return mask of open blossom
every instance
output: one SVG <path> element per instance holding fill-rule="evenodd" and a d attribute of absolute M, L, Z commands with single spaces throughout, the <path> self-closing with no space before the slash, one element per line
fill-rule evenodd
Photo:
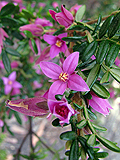
<path fill-rule="evenodd" d="M 7 33 L 1 28 L 0 29 L 0 54 L 1 54 L 3 46 L 3 40 L 5 40 L 5 36 L 7 39 L 9 37 Z"/>
<path fill-rule="evenodd" d="M 62 6 L 64 5 L 61 5 L 61 10 L 62 12 L 57 13 L 54 11 L 53 10 L 49 10 L 49 12 L 54 20 L 58 22 L 59 24 L 64 26 L 67 27 L 68 27 L 73 23 L 74 19 L 73 15 L 66 9 Z"/>
<path fill-rule="evenodd" d="M 66 49 L 67 49 L 67 45 L 66 45 L 65 41 L 62 40 L 63 37 L 67 37 L 67 33 L 63 33 L 57 36 L 49 35 L 45 34 L 43 37 L 46 42 L 51 45 L 50 52 L 50 57 L 53 58 L 58 54 L 60 53 L 58 52 L 61 52 L 65 53 Z"/>
<path fill-rule="evenodd" d="M 76 114 L 76 111 L 72 108 L 70 104 L 69 105 L 65 98 L 64 97 L 61 101 L 53 100 L 48 100 L 48 105 L 50 112 L 58 118 L 59 118 L 61 126 L 63 126 L 64 123 L 68 123 L 69 124 L 70 117 L 75 114 Z"/>
<path fill-rule="evenodd" d="M 40 116 L 44 116 L 48 114 L 49 112 L 49 110 L 47 106 L 47 100 L 44 98 L 40 96 L 32 98 L 30 98 L 15 100 L 11 100 L 13 101 L 8 100 L 6 101 L 6 105 L 13 110 L 17 111 L 18 112 L 22 113 L 29 116 L 35 116 L 33 117 Z"/>
<path fill-rule="evenodd" d="M 106 116 L 107 115 L 109 114 L 109 109 L 113 109 L 112 108 L 107 99 L 103 99 L 98 97 L 94 92 L 90 92 L 92 96 L 92 99 L 88 100 L 88 104 L 95 110 L 100 113 Z"/>
<path fill-rule="evenodd" d="M 12 90 L 13 88 L 15 93 L 16 88 L 18 91 L 18 89 L 23 87 L 22 86 L 19 82 L 16 81 L 16 72 L 14 71 L 9 75 L 8 79 L 7 77 L 2 77 L 2 79 L 4 83 L 5 86 L 4 91 L 6 95 L 10 93 Z"/>
<path fill-rule="evenodd" d="M 80 91 L 89 91 L 89 88 L 84 80 L 77 74 L 76 74 L 75 70 L 77 66 L 79 58 L 79 52 L 75 52 L 73 53 L 67 57 L 63 63 L 63 66 L 61 67 L 58 65 L 54 63 L 50 62 L 40 62 L 40 66 L 44 74 L 50 78 L 52 78 L 54 82 L 51 86 L 49 90 L 48 97 L 48 98 L 53 99 L 55 99 L 55 95 L 58 94 L 63 94 L 65 92 L 66 88 L 70 88 L 71 90 Z"/>

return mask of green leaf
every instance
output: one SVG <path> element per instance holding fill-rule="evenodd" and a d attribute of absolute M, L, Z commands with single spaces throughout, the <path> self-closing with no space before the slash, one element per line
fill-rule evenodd
<path fill-rule="evenodd" d="M 63 95 L 58 94 L 56 95 L 55 96 L 56 100 L 60 101 L 62 99 Z"/>
<path fill-rule="evenodd" d="M 110 73 L 108 72 L 110 71 L 106 71 L 102 78 L 101 78 L 100 82 L 101 84 L 107 82 L 108 82 Z"/>
<path fill-rule="evenodd" d="M 25 155 L 21 154 L 20 155 L 20 156 L 26 159 L 29 159 L 30 160 L 30 156 Z"/>
<path fill-rule="evenodd" d="M 107 152 L 99 152 L 94 154 L 95 158 L 105 158 L 109 155 L 108 154 Z"/>
<path fill-rule="evenodd" d="M 12 32 L 12 35 L 16 38 L 20 40 L 23 40 L 24 38 L 20 33 L 20 32 L 16 30 Z"/>
<path fill-rule="evenodd" d="M 78 125 L 76 125 L 78 129 L 81 129 L 87 125 L 87 121 L 88 120 L 85 119 L 81 120 L 81 121 L 76 124 Z"/>
<path fill-rule="evenodd" d="M 112 66 L 119 52 L 119 46 L 115 44 L 112 44 L 112 45 L 109 50 L 106 57 L 105 62 L 106 65 L 110 67 Z"/>
<path fill-rule="evenodd" d="M 74 25 L 76 26 L 72 26 L 67 30 L 80 30 L 84 28 L 86 28 L 82 25 Z"/>
<path fill-rule="evenodd" d="M 4 27 L 5 26 L 8 27 L 6 26 L 12 27 L 17 25 L 18 23 L 18 21 L 16 19 L 8 17 L 3 17 L 5 18 L 1 18 L 1 21 Z"/>
<path fill-rule="evenodd" d="M 93 123 L 92 124 L 92 125 L 96 130 L 101 131 L 106 131 L 108 130 L 104 127 L 99 126 Z"/>
<path fill-rule="evenodd" d="M 116 14 L 113 19 L 109 27 L 108 32 L 108 36 L 109 38 L 113 37 L 119 28 L 120 26 L 120 12 Z"/>
<path fill-rule="evenodd" d="M 38 53 L 38 49 L 36 43 L 34 39 L 31 39 L 31 41 L 33 49 L 34 50 L 37 55 Z"/>
<path fill-rule="evenodd" d="M 80 41 L 86 38 L 86 36 L 78 36 L 80 37 L 76 36 L 72 36 L 74 37 L 63 37 L 62 40 L 70 42 L 73 42 Z"/>
<path fill-rule="evenodd" d="M 81 19 L 82 20 L 83 17 L 86 10 L 86 6 L 84 5 L 82 5 L 78 10 L 75 16 L 75 19 L 78 23 Z"/>
<path fill-rule="evenodd" d="M 88 139 L 87 141 L 87 145 L 92 146 L 94 146 L 96 142 L 96 135 L 95 134 L 91 134 Z"/>
<path fill-rule="evenodd" d="M 11 48 L 6 48 L 6 52 L 10 54 L 11 55 L 19 57 L 21 57 L 20 53 Z"/>
<path fill-rule="evenodd" d="M 83 107 L 75 103 L 73 103 L 74 107 L 81 110 Z"/>
<path fill-rule="evenodd" d="M 104 86 L 98 83 L 94 83 L 94 86 L 93 84 L 92 89 L 95 93 L 97 95 L 101 98 L 106 99 L 108 99 L 110 96 L 110 94 Z"/>
<path fill-rule="evenodd" d="M 6 125 L 7 130 L 13 137 L 14 135 L 14 134 L 10 129 L 10 127 Z"/>
<path fill-rule="evenodd" d="M 93 86 L 99 75 L 100 69 L 100 65 L 99 64 L 95 64 L 95 65 L 91 70 L 87 78 L 86 82 L 90 89 L 91 89 L 92 85 Z"/>
<path fill-rule="evenodd" d="M 87 109 L 90 119 L 95 120 L 97 119 L 97 117 L 91 110 Z"/>
<path fill-rule="evenodd" d="M 101 43 L 100 41 L 100 44 L 98 48 L 98 50 L 96 54 L 96 61 L 98 64 L 102 64 L 103 61 L 109 48 L 109 42 L 105 40 L 104 39 Z"/>
<path fill-rule="evenodd" d="M 33 38 L 33 36 L 31 32 L 26 30 L 22 32 L 29 38 Z"/>
<path fill-rule="evenodd" d="M 19 115 L 15 110 L 14 112 L 13 112 L 16 118 L 17 122 L 21 125 L 22 125 L 22 121 Z"/>
<path fill-rule="evenodd" d="M 5 16 L 13 13 L 16 7 L 13 3 L 9 3 L 3 7 L 2 8 L 0 14 L 0 16 Z"/>
<path fill-rule="evenodd" d="M 98 20 L 94 30 L 92 34 L 93 36 L 95 33 L 98 29 L 102 19 L 101 13 L 98 18 Z"/>
<path fill-rule="evenodd" d="M 73 141 L 70 148 L 69 159 L 70 160 L 79 160 L 79 147 L 77 139 Z"/>
<path fill-rule="evenodd" d="M 1 54 L 2 56 L 2 60 L 5 68 L 8 73 L 12 72 L 11 71 L 11 67 L 10 60 L 6 52 L 4 51 L 3 50 Z"/>
<path fill-rule="evenodd" d="M 28 19 L 34 18 L 34 15 L 27 10 L 26 9 L 22 9 L 22 13 L 24 13 L 25 17 Z"/>
<path fill-rule="evenodd" d="M 113 19 L 113 15 L 109 17 L 104 21 L 104 22 L 101 27 L 99 31 L 99 38 L 101 39 L 106 33 L 108 29 L 112 19 Z"/>
<path fill-rule="evenodd" d="M 59 122 L 60 121 L 59 118 L 57 118 L 52 121 L 52 125 L 56 127 L 61 127 L 61 126 Z M 63 127 L 68 125 L 70 124 L 65 123 L 63 126 Z"/>
<path fill-rule="evenodd" d="M 54 33 L 53 35 L 58 35 L 64 32 L 64 27 L 63 27 L 59 29 L 55 32 Z"/>
<path fill-rule="evenodd" d="M 115 143 L 108 140 L 103 137 L 99 136 L 101 135 L 96 135 L 97 139 L 107 148 L 115 152 L 120 152 L 120 148 L 118 146 L 117 147 Z"/>
<path fill-rule="evenodd" d="M 96 52 L 97 46 L 98 43 L 95 41 L 94 41 L 90 43 L 85 50 L 85 51 L 82 56 L 81 59 L 82 61 L 86 61 L 89 60 L 90 57 Z"/>
<path fill-rule="evenodd" d="M 64 132 L 60 135 L 60 139 L 65 140 L 72 140 L 76 139 L 77 135 L 74 131 L 66 131 L 68 132 Z"/>
<path fill-rule="evenodd" d="M 110 72 L 110 73 L 114 79 L 120 83 L 120 69 L 116 68 L 113 68 L 109 70 Z"/>

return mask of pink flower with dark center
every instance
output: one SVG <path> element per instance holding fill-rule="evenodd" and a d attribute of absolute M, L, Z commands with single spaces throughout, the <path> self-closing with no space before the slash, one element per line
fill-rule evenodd
<path fill-rule="evenodd" d="M 46 42 L 51 45 L 50 52 L 50 57 L 53 58 L 58 54 L 60 53 L 58 52 L 61 52 L 65 53 L 66 49 L 67 49 L 67 45 L 66 45 L 65 41 L 62 40 L 63 37 L 67 37 L 67 33 L 63 33 L 57 36 L 49 35 L 45 34 L 43 37 Z"/>
<path fill-rule="evenodd" d="M 69 124 L 70 117 L 75 114 L 76 114 L 76 111 L 72 108 L 70 104 L 68 104 L 65 98 L 61 98 L 63 99 L 61 101 L 53 100 L 48 100 L 48 105 L 50 112 L 58 118 L 60 119 L 60 123 L 62 127 L 64 123 L 68 123 Z"/>
<path fill-rule="evenodd" d="M 44 116 L 48 114 L 49 112 L 49 110 L 47 106 L 47 100 L 44 98 L 40 96 L 32 98 L 30 98 L 15 100 L 11 100 L 13 101 L 8 100 L 6 101 L 6 105 L 10 108 L 16 111 L 24 114 L 30 116 Z"/>
<path fill-rule="evenodd" d="M 107 99 L 103 99 L 98 97 L 94 92 L 90 92 L 92 96 L 92 99 L 88 100 L 88 103 L 93 109 L 102 114 L 105 116 L 109 114 L 109 109 L 113 109 L 109 103 Z"/>
<path fill-rule="evenodd" d="M 16 80 L 16 72 L 14 71 L 9 75 L 8 79 L 7 77 L 2 77 L 2 79 L 4 83 L 5 86 L 4 91 L 6 95 L 10 93 L 12 90 L 13 88 L 15 93 L 15 89 L 23 88 L 22 87 L 22 85 L 18 82 Z"/>
<path fill-rule="evenodd" d="M 61 67 L 56 64 L 55 64 L 51 62 L 40 62 L 40 66 L 44 74 L 50 78 L 52 78 L 54 82 L 51 86 L 49 90 L 48 97 L 48 99 L 55 99 L 55 95 L 58 94 L 63 94 L 65 92 L 66 88 L 70 88 L 71 90 L 80 91 L 89 91 L 89 88 L 84 80 L 77 74 L 76 74 L 75 70 L 77 66 L 79 58 L 79 52 L 75 52 L 73 53 L 67 57 L 63 63 L 63 66 Z"/>
<path fill-rule="evenodd" d="M 64 5 L 61 5 L 61 10 L 62 12 L 57 13 L 54 11 L 53 10 L 49 10 L 49 12 L 54 20 L 58 22 L 59 24 L 64 26 L 67 27 L 68 27 L 73 23 L 74 19 L 73 15 L 66 9 L 62 6 Z"/>

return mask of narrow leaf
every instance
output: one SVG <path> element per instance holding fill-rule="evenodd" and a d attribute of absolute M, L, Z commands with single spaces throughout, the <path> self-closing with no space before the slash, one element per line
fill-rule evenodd
<path fill-rule="evenodd" d="M 73 131 L 66 131 L 68 132 L 64 132 L 60 135 L 60 139 L 65 140 L 72 140 L 76 139 L 77 136 L 75 132 Z"/>
<path fill-rule="evenodd" d="M 98 83 L 94 83 L 94 86 L 93 84 L 92 89 L 95 93 L 97 95 L 101 98 L 106 99 L 108 99 L 110 96 L 110 94 L 104 86 Z"/>
<path fill-rule="evenodd" d="M 31 39 L 33 50 L 34 50 L 37 55 L 38 53 L 38 51 L 36 43 L 34 39 Z"/>
<path fill-rule="evenodd" d="M 69 160 L 79 160 L 79 147 L 77 139 L 73 141 L 71 146 L 69 156 Z"/>
<path fill-rule="evenodd" d="M 12 72 L 11 71 L 10 59 L 9 58 L 6 52 L 4 51 L 2 51 L 2 60 L 5 68 L 8 73 Z"/>
<path fill-rule="evenodd" d="M 106 131 L 108 130 L 104 127 L 99 126 L 93 123 L 92 122 L 92 126 L 97 130 L 102 131 Z"/>
<path fill-rule="evenodd" d="M 88 139 L 87 141 L 87 145 L 94 146 L 96 141 L 96 135 L 95 134 L 91 134 Z"/>
<path fill-rule="evenodd" d="M 7 46 L 6 51 L 6 52 L 14 56 L 20 57 L 21 56 L 20 53 L 15 50 L 11 48 L 8 48 Z"/>
<path fill-rule="evenodd" d="M 106 71 L 102 78 L 101 78 L 100 82 L 101 84 L 107 82 L 108 82 L 110 73 L 108 72 L 110 71 Z"/>
<path fill-rule="evenodd" d="M 90 89 L 92 86 L 93 86 L 99 75 L 100 69 L 100 65 L 99 64 L 95 64 L 95 65 L 91 70 L 87 78 L 86 82 Z"/>
<path fill-rule="evenodd" d="M 15 110 L 14 112 L 13 112 L 16 118 L 17 122 L 21 125 L 22 125 L 22 121 L 19 115 Z"/>
<path fill-rule="evenodd" d="M 81 120 L 81 121 L 77 123 L 77 128 L 80 129 L 81 129 L 86 126 L 87 122 L 87 121 L 88 120 L 85 119 Z"/>
<path fill-rule="evenodd" d="M 63 37 L 62 40 L 70 42 L 73 42 L 80 41 L 86 38 L 86 36 L 78 36 L 80 37 L 76 36 L 72 36 L 74 37 Z"/>
<path fill-rule="evenodd" d="M 107 148 L 115 152 L 120 152 L 120 148 L 118 146 L 117 147 L 115 143 L 108 140 L 103 137 L 102 137 L 98 135 L 96 135 L 97 139 Z"/>
<path fill-rule="evenodd" d="M 113 68 L 109 70 L 110 72 L 110 73 L 114 79 L 120 83 L 120 69 L 116 68 Z"/>
<path fill-rule="evenodd" d="M 108 154 L 107 152 L 97 152 L 99 153 L 95 153 L 94 155 L 96 159 L 99 158 L 105 158 L 109 155 Z"/>

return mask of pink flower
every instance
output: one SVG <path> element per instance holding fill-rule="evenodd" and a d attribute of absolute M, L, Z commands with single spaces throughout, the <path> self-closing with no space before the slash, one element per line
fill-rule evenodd
<path fill-rule="evenodd" d="M 14 61 L 12 62 L 11 63 L 11 68 L 17 68 L 18 66 L 18 62 Z M 0 61 L 0 68 L 4 69 L 4 65 L 1 59 Z"/>
<path fill-rule="evenodd" d="M 110 105 L 107 99 L 104 99 L 100 98 L 95 94 L 93 93 L 95 92 L 90 92 L 92 96 L 92 99 L 88 100 L 88 104 L 95 110 L 100 113 L 106 116 L 107 115 L 109 114 L 109 109 L 113 109 Z"/>
<path fill-rule="evenodd" d="M 12 90 L 13 89 L 17 89 L 22 88 L 22 85 L 18 82 L 16 80 L 16 72 L 14 71 L 9 75 L 8 79 L 7 77 L 2 77 L 2 79 L 4 83 L 5 86 L 4 91 L 6 95 L 10 93 Z"/>
<path fill-rule="evenodd" d="M 33 83 L 34 87 L 33 85 L 33 89 L 41 88 L 42 86 L 42 84 L 41 83 L 37 83 L 39 82 L 35 80 Z"/>
<path fill-rule="evenodd" d="M 4 126 L 4 122 L 0 119 L 0 127 L 3 127 Z"/>
<path fill-rule="evenodd" d="M 64 97 L 61 101 L 53 100 L 48 100 L 48 105 L 50 112 L 58 118 L 60 119 L 60 123 L 62 127 L 64 123 L 68 123 L 69 124 L 70 117 L 75 114 L 76 114 L 76 111 L 72 108 L 70 104 L 69 105 L 65 98 Z"/>
<path fill-rule="evenodd" d="M 63 33 L 57 36 L 49 35 L 46 35 L 48 34 L 43 35 L 44 40 L 49 44 L 51 45 L 50 52 L 50 57 L 53 58 L 58 54 L 60 53 L 58 52 L 63 52 L 64 54 L 67 48 L 67 46 L 65 42 L 65 41 L 62 40 L 63 37 L 67 37 L 67 33 Z"/>
<path fill-rule="evenodd" d="M 57 2 L 53 2 L 52 5 L 54 8 L 59 7 L 58 3 Z"/>
<path fill-rule="evenodd" d="M 120 59 L 117 57 L 115 60 L 115 64 L 119 67 L 120 67 Z"/>
<path fill-rule="evenodd" d="M 44 27 L 48 26 L 52 27 L 53 25 L 50 21 L 44 18 L 43 19 L 39 18 L 36 18 L 35 23 L 36 24 L 38 24 Z"/>
<path fill-rule="evenodd" d="M 7 39 L 9 37 L 5 31 L 1 28 L 0 29 L 0 54 L 1 54 L 3 46 L 3 40 L 5 40 L 5 36 Z"/>
<path fill-rule="evenodd" d="M 15 100 L 11 100 L 13 101 L 8 100 L 6 101 L 6 105 L 10 108 L 16 111 L 24 114 L 30 116 L 44 116 L 48 114 L 49 112 L 47 105 L 47 100 L 45 98 L 38 96 L 39 97 L 30 98 Z"/>
<path fill-rule="evenodd" d="M 42 2 L 38 3 L 39 8 L 40 7 L 44 7 L 43 8 L 47 5 L 44 3 L 40 3 Z"/>
<path fill-rule="evenodd" d="M 72 8 L 71 6 L 70 12 L 73 12 L 74 17 L 75 15 L 78 10 L 82 5 L 75 4 Z"/>
<path fill-rule="evenodd" d="M 50 59 L 50 52 L 49 54 L 50 50 L 50 47 L 48 47 L 44 48 L 44 49 L 41 53 L 39 58 L 36 60 L 35 64 L 38 64 L 42 61 L 46 61 Z"/>
<path fill-rule="evenodd" d="M 50 78 L 52 78 L 54 82 L 51 86 L 49 90 L 48 98 L 52 99 L 56 97 L 54 96 L 57 94 L 63 94 L 66 89 L 66 88 L 70 88 L 71 90 L 80 91 L 89 91 L 89 89 L 85 81 L 77 74 L 76 74 L 75 70 L 77 66 L 79 58 L 79 52 L 75 52 L 73 53 L 67 57 L 63 63 L 63 64 L 62 68 L 56 64 L 55 64 L 51 62 L 40 62 L 40 66 L 44 74 Z"/>
<path fill-rule="evenodd" d="M 64 5 L 61 5 L 61 10 L 62 12 L 57 13 L 54 11 L 53 10 L 49 10 L 49 12 L 54 20 L 58 22 L 59 24 L 64 26 L 67 27 L 68 27 L 73 23 L 74 19 L 73 15 L 66 9 L 62 6 Z"/>

